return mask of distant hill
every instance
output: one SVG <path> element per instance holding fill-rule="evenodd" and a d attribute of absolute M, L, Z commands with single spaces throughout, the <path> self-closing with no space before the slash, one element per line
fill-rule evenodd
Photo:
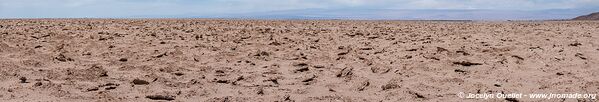
<path fill-rule="evenodd" d="M 510 10 L 485 10 L 487 9 L 463 10 L 459 9 L 455 10 L 445 9 L 446 10 L 428 9 L 303 9 L 299 10 L 274 11 L 268 12 L 257 12 L 241 14 L 223 15 L 219 17 L 224 18 L 239 18 L 262 19 L 360 19 L 383 20 L 550 20 L 569 19 L 580 15 L 587 14 L 597 10 L 563 9 L 528 11 Z"/>
<path fill-rule="evenodd" d="M 573 19 L 574 20 L 599 20 L 599 12 L 594 12 L 596 13 L 592 13 L 588 15 L 579 16 Z"/>
<path fill-rule="evenodd" d="M 569 20 L 578 16 L 598 11 L 599 7 L 595 8 L 571 9 L 558 9 L 536 10 L 503 10 L 481 9 L 350 9 L 301 9 L 289 10 L 273 11 L 253 12 L 239 13 L 205 14 L 193 14 L 195 13 L 176 15 L 165 15 L 143 16 L 132 17 L 135 18 L 214 18 L 237 19 L 347 19 L 370 20 Z"/>

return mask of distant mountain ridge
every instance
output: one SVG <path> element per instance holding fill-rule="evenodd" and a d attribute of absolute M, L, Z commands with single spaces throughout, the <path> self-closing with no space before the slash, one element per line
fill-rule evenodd
<path fill-rule="evenodd" d="M 597 11 L 599 10 L 599 8 L 586 8 L 584 9 L 560 9 L 538 10 L 502 10 L 480 9 L 306 9 L 286 10 L 278 11 L 256 12 L 247 13 L 225 14 L 189 14 L 165 16 L 152 16 L 150 17 L 167 18 L 213 18 L 236 19 L 328 19 L 371 20 L 568 20 L 575 17 Z"/>
<path fill-rule="evenodd" d="M 599 20 L 599 12 L 594 12 L 596 13 L 592 13 L 587 15 L 579 16 L 573 19 L 574 20 Z"/>

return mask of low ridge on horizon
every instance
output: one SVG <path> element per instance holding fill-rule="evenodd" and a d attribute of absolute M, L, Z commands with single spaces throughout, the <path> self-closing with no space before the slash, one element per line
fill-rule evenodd
<path fill-rule="evenodd" d="M 568 20 L 581 15 L 597 11 L 597 9 L 564 9 L 542 10 L 504 10 L 482 9 L 365 9 L 356 10 L 340 9 L 305 9 L 301 10 L 286 10 L 280 11 L 258 12 L 222 15 L 200 16 L 194 16 L 194 14 L 178 15 L 173 17 L 194 18 L 230 18 L 239 19 L 237 18 L 246 19 L 349 19 L 356 20 L 354 19 L 363 20 Z"/>
<path fill-rule="evenodd" d="M 587 15 L 579 16 L 575 18 L 571 19 L 574 20 L 599 20 L 599 12 L 594 12 L 596 13 L 592 13 Z"/>

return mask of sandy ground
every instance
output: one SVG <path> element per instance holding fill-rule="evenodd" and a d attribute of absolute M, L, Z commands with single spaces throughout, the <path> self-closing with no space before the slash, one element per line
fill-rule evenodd
<path fill-rule="evenodd" d="M 365 102 L 414 101 L 597 101 L 589 99 L 541 99 L 519 98 L 465 99 L 458 97 L 458 93 L 599 93 L 599 22 L 582 21 L 512 22 L 453 22 L 431 21 L 297 21 L 172 19 L 138 20 L 112 19 L 38 19 L 34 20 L 0 20 L 0 101 L 198 101 L 221 102 L 254 101 L 280 102 L 343 101 Z"/>

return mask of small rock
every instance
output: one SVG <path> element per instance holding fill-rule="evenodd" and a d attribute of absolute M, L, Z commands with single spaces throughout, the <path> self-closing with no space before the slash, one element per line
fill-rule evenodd
<path fill-rule="evenodd" d="M 521 57 L 516 55 L 513 55 L 511 56 L 520 60 L 524 60 L 525 59 Z"/>
<path fill-rule="evenodd" d="M 334 89 L 330 88 L 329 87 L 329 91 L 332 92 L 336 92 Z"/>
<path fill-rule="evenodd" d="M 391 83 L 381 86 L 382 90 L 386 90 L 391 89 L 399 88 L 400 86 L 394 83 Z"/>
<path fill-rule="evenodd" d="M 129 60 L 126 58 L 122 58 L 118 60 L 122 62 L 127 62 Z"/>
<path fill-rule="evenodd" d="M 455 69 L 454 72 L 463 73 L 468 72 L 460 69 L 459 69 Z"/>
<path fill-rule="evenodd" d="M 499 87 L 500 87 L 502 86 L 498 84 L 494 84 L 494 86 Z"/>
<path fill-rule="evenodd" d="M 157 95 L 149 95 L 145 97 L 152 100 L 167 100 L 168 101 L 175 100 L 175 97 L 173 96 Z"/>
<path fill-rule="evenodd" d="M 99 90 L 98 87 L 95 87 L 87 89 L 87 91 L 95 91 Z"/>
<path fill-rule="evenodd" d="M 360 50 L 372 50 L 374 48 L 360 48 Z"/>
<path fill-rule="evenodd" d="M 99 87 L 113 86 L 119 86 L 119 84 L 111 83 L 106 83 L 108 84 L 99 85 Z"/>
<path fill-rule="evenodd" d="M 257 91 L 257 94 L 260 95 L 264 95 L 264 91 L 263 88 L 259 88 Z"/>
<path fill-rule="evenodd" d="M 410 91 L 409 92 L 409 93 L 414 95 L 415 96 L 417 97 L 415 98 L 427 98 L 425 97 L 421 94 L 416 92 Z"/>
<path fill-rule="evenodd" d="M 575 43 L 569 44 L 569 46 L 579 46 L 583 44 L 577 42 Z"/>
<path fill-rule="evenodd" d="M 261 51 L 259 52 L 253 56 L 269 56 L 270 54 L 270 53 L 263 51 Z"/>
<path fill-rule="evenodd" d="M 456 51 L 456 53 L 460 53 L 465 56 L 471 55 L 470 54 L 464 51 Z"/>
<path fill-rule="evenodd" d="M 297 64 L 293 64 L 293 66 L 300 67 L 307 66 L 309 64 L 305 63 L 295 63 Z"/>
<path fill-rule="evenodd" d="M 357 87 L 358 91 L 362 91 L 366 89 L 366 86 L 367 88 L 370 84 L 370 82 L 368 81 L 364 81 L 366 82 L 362 82 L 360 86 L 358 88 Z"/>
<path fill-rule="evenodd" d="M 584 57 L 585 56 L 581 53 L 576 53 L 575 56 L 580 58 L 581 59 L 586 60 L 588 58 Z"/>
<path fill-rule="evenodd" d="M 153 57 L 157 58 L 160 58 L 168 55 L 166 54 L 168 53 L 164 53 L 156 56 Z"/>
<path fill-rule="evenodd" d="M 184 73 L 179 72 L 173 73 L 173 74 L 177 76 L 181 76 L 185 74 Z"/>
<path fill-rule="evenodd" d="M 132 82 L 133 84 L 138 85 L 145 85 L 149 84 L 149 82 L 144 80 L 138 79 L 134 79 Z"/>
<path fill-rule="evenodd" d="M 437 47 L 437 52 L 441 52 L 446 51 L 446 52 L 450 50 L 440 47 Z"/>
<path fill-rule="evenodd" d="M 55 59 L 62 62 L 71 61 L 75 61 L 71 58 L 69 58 L 62 54 L 59 54 L 58 56 L 53 59 Z"/>
<path fill-rule="evenodd" d="M 302 80 L 302 82 L 309 82 L 315 80 L 316 76 L 314 74 L 313 76 L 306 79 Z"/>
<path fill-rule="evenodd" d="M 346 68 L 342 69 L 339 73 L 338 72 L 336 76 L 339 77 L 349 76 L 353 74 L 352 72 L 353 68 Z"/>
<path fill-rule="evenodd" d="M 41 82 L 37 82 L 33 85 L 36 86 L 41 86 L 43 84 Z"/>
<path fill-rule="evenodd" d="M 217 83 L 229 83 L 229 81 L 227 80 L 216 80 Z"/>
<path fill-rule="evenodd" d="M 385 67 L 371 67 L 370 69 L 372 73 L 379 73 L 383 74 L 388 72 L 392 69 L 391 68 Z"/>
<path fill-rule="evenodd" d="M 110 87 L 106 87 L 105 90 L 109 90 L 116 89 L 118 87 L 112 86 Z"/>
<path fill-rule="evenodd" d="M 317 68 L 324 68 L 326 66 L 322 65 L 315 65 L 312 67 Z"/>
<path fill-rule="evenodd" d="M 21 84 L 22 83 L 27 83 L 26 80 L 27 82 L 27 78 L 25 77 L 20 77 L 19 79 Z"/>
<path fill-rule="evenodd" d="M 465 66 L 471 66 L 478 65 L 482 65 L 482 63 L 476 63 L 470 62 L 462 61 L 460 62 L 453 62 L 453 64 L 455 64 Z"/>
<path fill-rule="evenodd" d="M 300 72 L 310 71 L 309 70 L 309 68 L 307 67 L 302 67 L 300 68 L 295 70 L 295 73 Z"/>

